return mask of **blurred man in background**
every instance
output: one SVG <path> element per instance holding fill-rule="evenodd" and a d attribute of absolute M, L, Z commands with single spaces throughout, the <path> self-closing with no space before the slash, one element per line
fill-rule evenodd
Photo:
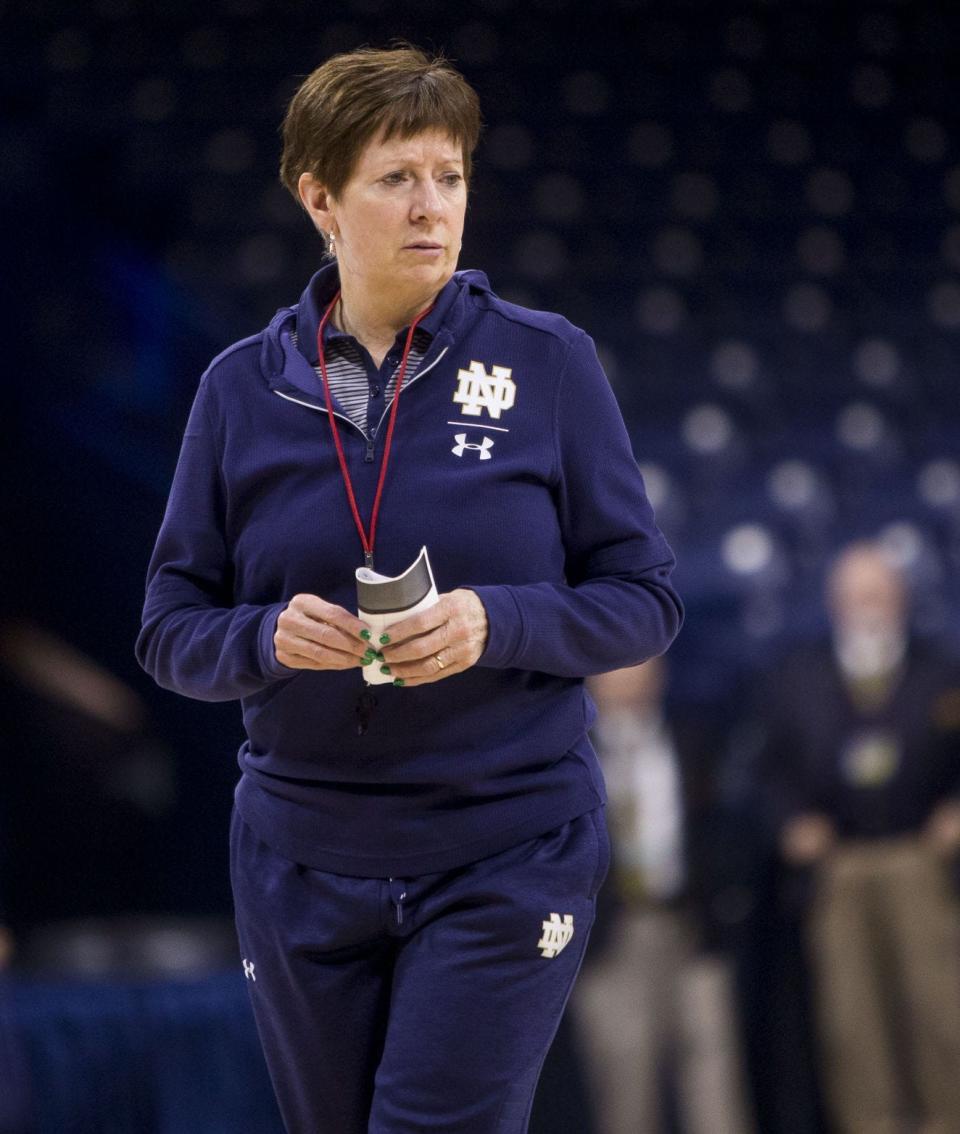
<path fill-rule="evenodd" d="M 599 1134 L 654 1134 L 678 1128 L 685 1134 L 747 1134 L 751 1127 L 743 1100 L 742 1077 L 728 965 L 715 949 L 710 924 L 720 840 L 716 796 L 716 746 L 703 722 L 672 719 L 666 707 L 667 663 L 662 657 L 595 678 L 589 684 L 599 712 L 594 738 L 608 787 L 608 814 L 613 846 L 612 867 L 586 967 L 575 995 L 575 1008 L 588 1054 Z"/>
<path fill-rule="evenodd" d="M 960 1130 L 960 916 L 951 874 L 960 841 L 960 673 L 956 663 L 910 636 L 906 582 L 875 544 L 857 543 L 843 550 L 829 574 L 827 590 L 832 639 L 792 655 L 774 675 L 762 699 L 766 806 L 786 869 L 810 881 L 803 911 L 815 994 L 824 1086 L 835 1127 L 844 1134 L 898 1134 L 905 1130 L 947 1134 Z"/>

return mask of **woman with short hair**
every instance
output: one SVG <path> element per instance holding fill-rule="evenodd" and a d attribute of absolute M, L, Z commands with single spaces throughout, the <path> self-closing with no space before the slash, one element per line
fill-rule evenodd
<path fill-rule="evenodd" d="M 231 832 L 231 870 L 240 945 L 260 1036 L 286 1126 L 298 1134 L 525 1131 L 538 1076 L 580 964 L 608 859 L 602 778 L 587 736 L 593 710 L 582 685 L 586 675 L 641 661 L 668 648 L 683 615 L 670 581 L 673 557 L 654 521 L 622 421 L 589 337 L 561 317 L 504 303 L 478 271 L 456 271 L 480 118 L 476 94 L 449 63 L 405 47 L 352 52 L 330 59 L 304 81 L 288 106 L 281 175 L 324 238 L 330 255 L 294 306 L 281 308 L 265 330 L 226 349 L 202 376 L 150 570 L 138 657 L 159 684 L 196 698 L 241 699 L 246 732 Z M 401 577 L 426 546 L 437 599 L 377 627 L 357 615 L 357 567 Z"/>

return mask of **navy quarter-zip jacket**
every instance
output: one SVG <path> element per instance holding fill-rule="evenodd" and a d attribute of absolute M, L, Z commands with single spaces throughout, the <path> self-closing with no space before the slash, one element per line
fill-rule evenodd
<path fill-rule="evenodd" d="M 240 749 L 236 806 L 247 823 L 275 851 L 313 868 L 366 877 L 406 876 L 454 868 L 550 830 L 605 801 L 602 775 L 587 736 L 594 712 L 581 680 L 587 675 L 639 662 L 666 650 L 680 627 L 683 609 L 670 581 L 674 555 L 656 526 L 622 419 L 589 337 L 558 315 L 528 310 L 499 300 L 480 271 L 456 272 L 421 325 L 434 336 L 428 352 L 402 391 L 376 537 L 376 570 L 388 575 L 401 572 L 426 544 L 439 591 L 473 588 L 485 606 L 490 626 L 486 648 L 475 667 L 445 680 L 414 688 L 377 687 L 378 705 L 365 735 L 357 735 L 355 711 L 364 671 L 298 671 L 277 662 L 273 645 L 277 616 L 294 594 L 308 592 L 355 611 L 354 569 L 364 560 L 342 481 L 314 360 L 320 314 L 339 286 L 335 263 L 314 275 L 297 306 L 281 309 L 264 331 L 224 350 L 202 375 L 149 572 L 138 659 L 161 686 L 207 701 L 241 698 L 247 739 Z M 343 417 L 338 424 L 362 517 L 369 522 L 386 429 L 378 428 L 372 443 Z M 512 408 L 501 408 L 468 379 L 481 374 L 508 376 L 515 390 Z"/>

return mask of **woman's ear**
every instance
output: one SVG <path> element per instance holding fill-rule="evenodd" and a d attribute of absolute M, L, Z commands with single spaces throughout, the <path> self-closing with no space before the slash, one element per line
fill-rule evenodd
<path fill-rule="evenodd" d="M 322 186 L 310 172 L 303 172 L 298 179 L 298 193 L 303 207 L 313 221 L 316 228 L 325 234 L 329 233 L 334 225 L 334 218 L 332 208 L 332 200 L 324 186 Z"/>

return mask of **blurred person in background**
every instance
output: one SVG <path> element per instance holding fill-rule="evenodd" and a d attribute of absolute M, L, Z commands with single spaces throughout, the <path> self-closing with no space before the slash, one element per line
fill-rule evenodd
<path fill-rule="evenodd" d="M 960 838 L 960 669 L 956 661 L 910 634 L 907 584 L 878 546 L 864 541 L 844 548 L 829 573 L 826 593 L 833 632 L 829 640 L 791 654 L 773 674 L 760 699 L 763 734 L 762 758 L 765 805 L 784 867 L 804 888 L 803 913 L 814 992 L 822 1077 L 834 1128 L 843 1134 L 952 1134 L 960 1129 L 960 925 L 954 870 Z"/>
<path fill-rule="evenodd" d="M 590 679 L 589 687 L 599 709 L 594 736 L 608 788 L 608 817 L 612 841 L 611 875 L 602 893 L 597 929 L 574 1002 L 591 1073 L 598 1134 L 662 1134 L 676 1129 L 684 1134 L 746 1134 L 750 1129 L 730 967 L 719 948 L 712 906 L 722 889 L 723 824 L 718 805 L 719 731 L 703 721 L 673 712 L 667 700 L 668 666 L 662 657 Z"/>
<path fill-rule="evenodd" d="M 304 80 L 286 111 L 281 176 L 334 255 L 308 283 L 298 305 L 281 309 L 266 330 L 227 348 L 201 380 L 151 567 L 137 657 L 162 686 L 202 700 L 242 699 L 246 732 L 231 835 L 232 882 L 244 969 L 265 1054 L 287 1128 L 298 1134 L 395 1134 L 426 1129 L 526 1131 L 537 1078 L 580 965 L 608 855 L 602 777 L 590 742 L 584 676 L 660 654 L 680 628 L 681 606 L 669 582 L 674 556 L 657 528 L 618 408 L 589 338 L 561 317 L 504 303 L 479 271 L 457 272 L 472 156 L 480 125 L 476 93 L 446 62 L 403 47 L 335 56 Z M 366 565 L 392 577 L 406 570 L 424 544 L 430 548 L 439 601 L 376 637 L 356 615 L 356 568 Z M 363 679 L 366 666 L 388 679 L 373 698 Z"/>
<path fill-rule="evenodd" d="M 0 892 L 0 1134 L 28 1134 L 33 1128 L 31 1114 L 29 1074 L 13 1007 L 8 973 L 14 954 L 14 936 L 4 923 L 5 917 Z"/>
<path fill-rule="evenodd" d="M 81 648 L 31 618 L 0 618 L 0 739 L 16 746 L 21 758 L 11 762 L 5 781 L 5 811 L 2 824 L 7 842 L 4 899 L 10 925 L 29 952 L 32 930 L 60 925 L 68 933 L 71 919 L 161 912 L 166 897 L 160 879 L 177 793 L 175 755 L 159 740 L 147 706 L 134 689 Z"/>

